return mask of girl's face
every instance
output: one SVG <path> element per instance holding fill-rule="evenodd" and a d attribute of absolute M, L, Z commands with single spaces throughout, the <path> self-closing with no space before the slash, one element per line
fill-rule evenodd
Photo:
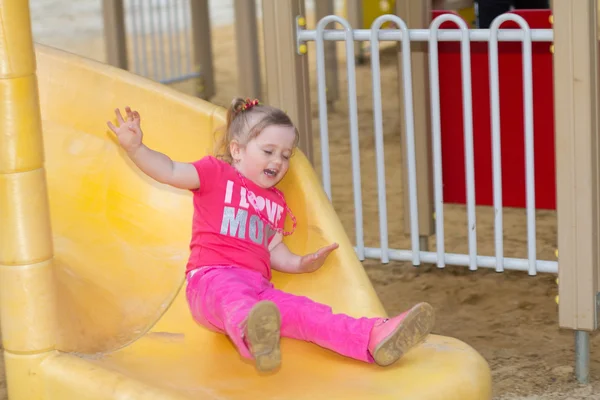
<path fill-rule="evenodd" d="M 294 127 L 271 125 L 266 128 L 242 148 L 235 140 L 231 145 L 231 152 L 234 161 L 233 166 L 239 170 L 242 174 L 259 186 L 265 188 L 269 188 L 275 186 L 285 175 L 289 167 L 289 160 L 292 154 L 296 137 L 295 131 Z"/>

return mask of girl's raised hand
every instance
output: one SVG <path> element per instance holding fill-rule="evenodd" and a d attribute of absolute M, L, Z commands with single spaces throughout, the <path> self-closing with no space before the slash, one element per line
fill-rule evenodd
<path fill-rule="evenodd" d="M 300 270 L 307 272 L 313 272 L 320 268 L 324 263 L 329 254 L 340 246 L 336 243 L 323 247 L 312 254 L 304 255 L 300 260 Z"/>
<path fill-rule="evenodd" d="M 132 152 L 141 146 L 143 134 L 140 124 L 141 119 L 139 113 L 136 111 L 132 111 L 128 105 L 125 109 L 126 113 L 126 120 L 124 120 L 119 109 L 115 110 L 118 126 L 117 128 L 110 121 L 106 122 L 108 126 L 113 133 L 115 133 L 120 144 L 127 152 Z"/>

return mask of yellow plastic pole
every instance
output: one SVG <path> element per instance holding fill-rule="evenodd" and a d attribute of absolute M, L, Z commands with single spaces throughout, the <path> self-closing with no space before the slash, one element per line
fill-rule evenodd
<path fill-rule="evenodd" d="M 56 308 L 52 266 L 53 250 L 44 164 L 41 122 L 28 1 L 0 0 L 0 320 L 5 358 L 7 386 L 9 399 L 41 399 L 40 373 L 36 372 L 42 360 L 52 353 L 55 347 L 56 323 Z"/>

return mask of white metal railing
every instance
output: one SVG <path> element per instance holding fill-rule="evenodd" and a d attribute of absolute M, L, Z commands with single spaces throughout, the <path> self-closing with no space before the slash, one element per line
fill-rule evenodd
<path fill-rule="evenodd" d="M 169 84 L 199 77 L 201 73 L 195 69 L 192 57 L 193 51 L 191 33 L 190 0 L 172 0 L 168 2 L 155 2 L 147 0 L 125 0 L 124 7 L 126 14 L 126 24 L 128 32 L 131 36 L 129 45 L 133 56 L 132 71 L 137 74 L 147 77 L 164 84 Z"/>
<path fill-rule="evenodd" d="M 506 13 L 496 18 L 489 29 L 469 29 L 463 19 L 453 14 L 440 15 L 431 22 L 430 29 L 408 29 L 406 23 L 396 15 L 384 15 L 377 18 L 369 29 L 352 29 L 348 21 L 338 16 L 330 15 L 319 20 L 315 30 L 305 30 L 297 23 L 297 45 L 311 41 L 316 42 L 317 82 L 322 161 L 322 175 L 324 190 L 331 200 L 331 187 L 325 70 L 324 40 L 344 41 L 347 54 L 348 99 L 356 234 L 356 249 L 359 259 L 378 258 L 385 264 L 390 260 L 410 261 L 415 265 L 435 262 L 441 269 L 447 264 L 469 267 L 473 271 L 479 267 L 494 268 L 500 273 L 505 269 L 526 271 L 531 275 L 541 272 L 558 273 L 558 261 L 537 260 L 536 247 L 533 118 L 532 57 L 532 41 L 553 41 L 553 29 L 531 29 L 523 18 L 515 14 Z M 401 42 L 403 48 L 410 48 L 410 42 L 429 42 L 429 73 L 431 93 L 432 144 L 437 243 L 435 252 L 420 250 L 418 213 L 411 62 L 411 51 L 402 51 L 402 62 L 409 199 L 411 242 L 411 250 L 389 249 L 388 237 L 383 136 L 379 41 Z M 503 245 L 503 208 L 502 204 L 498 52 L 499 41 L 520 41 L 523 45 L 523 77 L 525 129 L 527 238 L 528 246 L 527 259 L 505 257 Z M 438 46 L 439 41 L 459 41 L 461 45 L 461 62 L 463 106 L 469 254 L 445 253 L 439 83 Z M 470 42 L 489 42 L 489 56 L 493 159 L 493 196 L 495 240 L 495 256 L 482 256 L 477 254 L 473 134 L 473 118 L 471 86 L 471 65 Z M 360 156 L 358 134 L 354 41 L 371 41 L 371 58 L 375 144 L 378 193 L 380 248 L 367 248 L 364 243 L 361 186 Z M 516 22 L 521 29 L 499 30 L 500 25 L 507 21 Z M 441 24 L 448 21 L 454 22 L 460 29 L 440 29 Z M 325 30 L 326 26 L 334 22 L 340 24 L 343 29 Z M 380 29 L 385 22 L 395 23 L 396 29 Z"/>

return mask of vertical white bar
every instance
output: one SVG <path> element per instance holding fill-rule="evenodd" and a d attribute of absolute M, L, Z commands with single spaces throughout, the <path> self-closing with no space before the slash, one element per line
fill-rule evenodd
<path fill-rule="evenodd" d="M 461 30 L 461 61 L 463 104 L 464 141 L 465 159 L 468 225 L 469 267 L 472 271 L 477 270 L 477 234 L 475 200 L 474 154 L 473 141 L 473 124 L 472 93 L 471 70 L 471 62 L 469 32 L 469 28 L 463 19 L 455 15 L 451 15 L 450 19 L 458 25 Z"/>
<path fill-rule="evenodd" d="M 402 68 L 403 92 L 405 112 L 406 155 L 407 159 L 409 198 L 412 262 L 415 267 L 421 264 L 420 255 L 419 216 L 417 194 L 416 162 L 415 149 L 415 135 L 413 101 L 411 59 L 411 45 L 409 31 L 405 22 L 397 16 L 391 15 L 378 17 L 372 24 L 371 39 L 372 44 L 378 42 L 378 33 L 382 24 L 387 21 L 394 22 L 402 32 Z M 378 84 L 373 84 L 374 88 L 380 89 L 380 75 L 377 75 Z M 379 105 L 379 110 L 374 107 L 376 117 L 381 117 L 380 113 L 381 105 Z M 371 58 L 378 57 L 377 50 L 373 50 Z M 379 63 L 379 57 L 376 62 Z"/>
<path fill-rule="evenodd" d="M 523 31 L 524 37 L 522 42 L 523 56 L 523 82 L 524 104 L 525 149 L 526 167 L 526 196 L 527 218 L 529 275 L 536 275 L 536 249 L 534 159 L 533 116 L 532 49 L 531 32 L 527 23 L 523 18 L 515 14 L 506 13 L 496 18 L 490 26 L 490 49 L 489 53 L 490 71 L 492 127 L 494 158 L 494 200 L 495 214 L 497 271 L 503 271 L 502 204 L 501 174 L 500 135 L 499 80 L 498 63 L 498 44 L 497 37 L 499 28 L 502 23 L 509 20 L 517 23 Z"/>
<path fill-rule="evenodd" d="M 523 87 L 524 109 L 525 154 L 526 166 L 526 196 L 527 218 L 528 252 L 528 258 L 529 264 L 528 275 L 537 275 L 536 262 L 537 257 L 536 240 L 536 218 L 535 209 L 536 205 L 535 196 L 534 149 L 533 97 L 532 66 L 532 48 L 531 31 L 526 21 L 518 15 L 514 15 L 512 19 L 519 24 L 524 33 L 524 37 L 522 42 L 523 60 Z"/>
<path fill-rule="evenodd" d="M 364 260 L 364 243 L 362 203 L 362 189 L 360 169 L 360 146 L 358 134 L 356 83 L 354 44 L 354 37 L 352 28 L 348 22 L 344 19 L 335 15 L 331 15 L 321 19 L 317 25 L 317 39 L 320 43 L 318 49 L 318 75 L 321 79 L 319 94 L 319 103 L 321 123 L 323 123 L 323 115 L 327 115 L 325 86 L 325 69 L 323 43 L 323 31 L 325 26 L 331 22 L 337 22 L 343 26 L 345 33 L 345 39 L 347 58 L 348 104 L 348 110 L 350 122 L 350 132 L 351 158 L 353 178 L 353 187 L 355 214 L 355 224 L 357 255 L 360 260 Z"/>
<path fill-rule="evenodd" d="M 317 23 L 316 32 L 316 38 L 315 42 L 316 46 L 317 78 L 317 90 L 319 113 L 319 122 L 321 149 L 322 169 L 322 177 L 324 190 L 331 202 L 332 199 L 330 163 L 328 125 L 327 103 L 326 92 L 326 82 L 325 61 L 323 33 L 326 26 L 335 20 L 331 15 L 323 18 Z"/>
<path fill-rule="evenodd" d="M 502 187 L 501 147 L 500 128 L 499 80 L 498 63 L 498 29 L 501 23 L 506 20 L 506 13 L 496 18 L 492 23 L 490 27 L 489 54 L 489 67 L 491 120 L 492 140 L 493 180 L 494 217 L 495 239 L 496 272 L 504 272 L 503 237 L 503 210 Z"/>
<path fill-rule="evenodd" d="M 385 16 L 379 16 L 373 23 L 371 27 L 371 55 L 373 110 L 374 124 L 375 146 L 377 174 L 380 237 L 381 257 L 381 263 L 389 263 L 389 248 L 387 218 L 387 198 L 386 193 L 385 170 L 384 145 L 383 132 L 381 86 L 381 81 L 379 51 L 379 41 L 378 34 L 382 24 L 390 19 Z"/>
<path fill-rule="evenodd" d="M 348 98 L 348 109 L 350 120 L 350 136 L 352 160 L 353 184 L 356 228 L 356 242 L 358 257 L 361 261 L 365 259 L 364 250 L 363 216 L 362 209 L 362 188 L 360 168 L 360 147 L 358 132 L 358 117 L 356 87 L 355 59 L 353 29 L 346 20 L 339 18 L 338 22 L 344 26 L 345 32 L 345 39 L 347 55 Z"/>
<path fill-rule="evenodd" d="M 431 95 L 432 140 L 434 171 L 434 183 L 436 222 L 436 236 L 437 264 L 438 268 L 445 268 L 445 248 L 444 225 L 443 193 L 442 170 L 441 143 L 440 102 L 439 85 L 438 43 L 438 33 L 439 27 L 447 18 L 444 14 L 434 19 L 430 27 L 429 50 L 429 68 Z"/>

